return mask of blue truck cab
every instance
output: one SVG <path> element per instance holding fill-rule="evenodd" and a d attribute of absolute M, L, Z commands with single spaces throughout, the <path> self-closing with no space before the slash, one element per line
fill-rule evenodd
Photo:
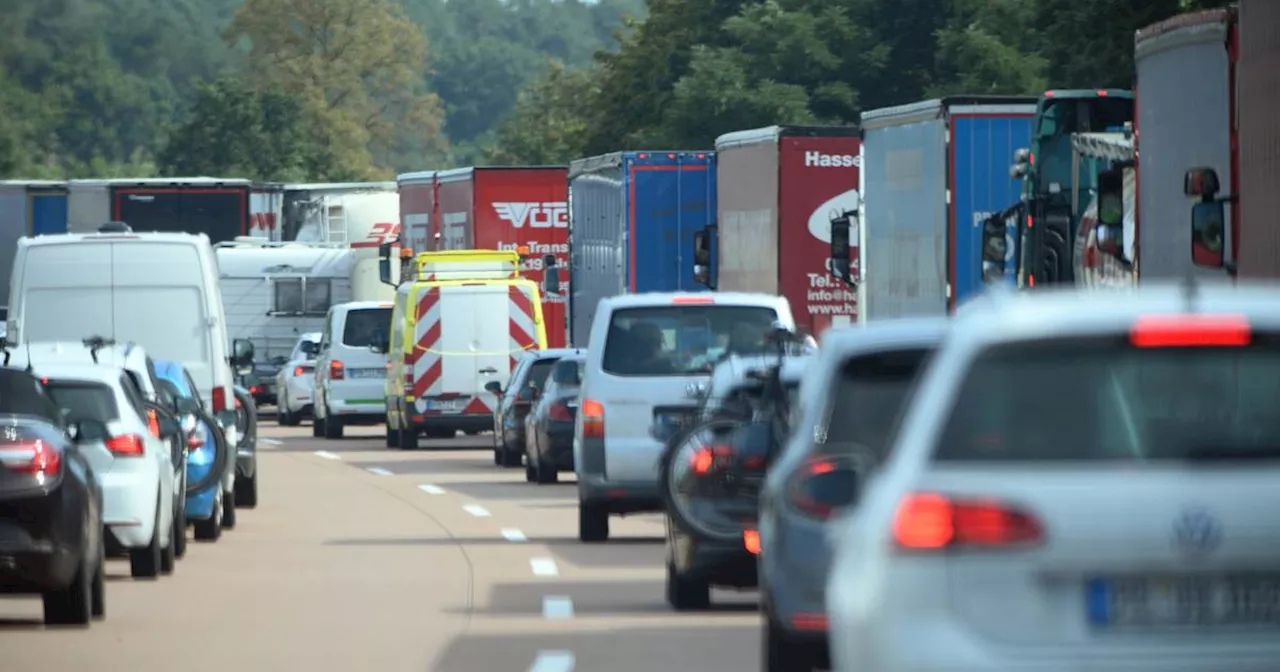
<path fill-rule="evenodd" d="M 570 263 L 568 324 L 571 342 L 578 347 L 585 347 L 600 299 L 624 294 L 649 292 L 702 291 L 708 289 L 696 280 L 692 251 L 695 235 L 713 225 L 716 214 L 716 176 L 714 151 L 689 150 L 621 151 L 572 161 L 569 172 Z"/>

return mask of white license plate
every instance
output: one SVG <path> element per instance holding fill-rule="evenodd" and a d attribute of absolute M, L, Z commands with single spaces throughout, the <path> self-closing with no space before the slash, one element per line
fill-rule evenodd
<path fill-rule="evenodd" d="M 428 410 L 445 411 L 461 411 L 464 405 L 462 399 L 438 400 L 429 400 L 426 401 L 426 406 Z"/>
<path fill-rule="evenodd" d="M 1280 625 L 1280 575 L 1241 576 L 1093 579 L 1086 585 L 1086 603 L 1090 622 L 1101 627 L 1167 627 L 1251 625 Z"/>
<path fill-rule="evenodd" d="M 360 379 L 383 378 L 386 373 L 384 368 L 363 368 L 361 369 L 351 369 L 347 371 L 348 377 L 355 379 Z"/>

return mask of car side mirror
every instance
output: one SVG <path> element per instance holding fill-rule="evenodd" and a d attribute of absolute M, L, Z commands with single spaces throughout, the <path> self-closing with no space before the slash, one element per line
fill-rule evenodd
<path fill-rule="evenodd" d="M 544 294 L 552 295 L 559 294 L 561 290 L 560 268 L 558 266 L 544 267 L 543 288 Z"/>
<path fill-rule="evenodd" d="M 501 385 L 498 381 L 487 381 L 484 386 L 485 390 L 497 396 L 501 396 L 503 392 Z"/>
<path fill-rule="evenodd" d="M 232 345 L 232 354 L 233 364 L 240 366 L 251 366 L 253 362 L 255 353 L 253 343 L 246 339 L 234 339 Z"/>
<path fill-rule="evenodd" d="M 855 212 L 846 211 L 831 219 L 831 233 L 829 265 L 832 274 L 850 286 L 854 285 L 855 280 L 852 276 L 852 243 L 851 239 L 853 231 L 852 217 L 857 216 Z"/>
<path fill-rule="evenodd" d="M 1193 263 L 1198 266 L 1208 268 L 1222 268 L 1225 264 L 1225 215 L 1223 203 L 1218 200 L 1193 204 L 1191 212 L 1191 255 Z"/>

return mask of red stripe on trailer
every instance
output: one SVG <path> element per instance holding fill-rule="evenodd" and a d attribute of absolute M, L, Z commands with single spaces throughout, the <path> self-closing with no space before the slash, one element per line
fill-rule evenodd
<path fill-rule="evenodd" d="M 536 326 L 532 304 L 527 294 L 519 286 L 509 286 L 509 301 L 517 310 L 527 316 L 530 322 Z M 537 349 L 538 341 L 513 319 L 509 319 L 509 336 L 523 350 Z"/>
<path fill-rule="evenodd" d="M 417 305 L 417 311 L 416 316 L 420 319 L 426 316 L 430 309 L 438 303 L 439 299 L 439 288 L 431 288 L 426 290 Z"/>
<path fill-rule="evenodd" d="M 522 288 L 512 284 L 509 288 L 509 299 L 521 313 L 527 314 L 532 321 L 534 315 L 533 306 L 528 296 Z"/>

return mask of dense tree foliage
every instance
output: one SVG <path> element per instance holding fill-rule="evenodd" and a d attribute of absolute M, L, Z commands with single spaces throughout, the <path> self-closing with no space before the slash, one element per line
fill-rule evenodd
<path fill-rule="evenodd" d="M 339 0 L 7 0 L 0 21 L 0 162 L 0 175 L 27 178 L 212 173 L 276 180 L 377 178 L 401 171 L 480 163 L 561 163 L 580 156 L 630 147 L 708 147 L 723 132 L 778 123 L 854 123 L 862 110 L 951 94 L 1035 94 L 1047 87 L 1131 86 L 1133 30 L 1179 12 L 1228 4 L 1225 0 Z"/>

